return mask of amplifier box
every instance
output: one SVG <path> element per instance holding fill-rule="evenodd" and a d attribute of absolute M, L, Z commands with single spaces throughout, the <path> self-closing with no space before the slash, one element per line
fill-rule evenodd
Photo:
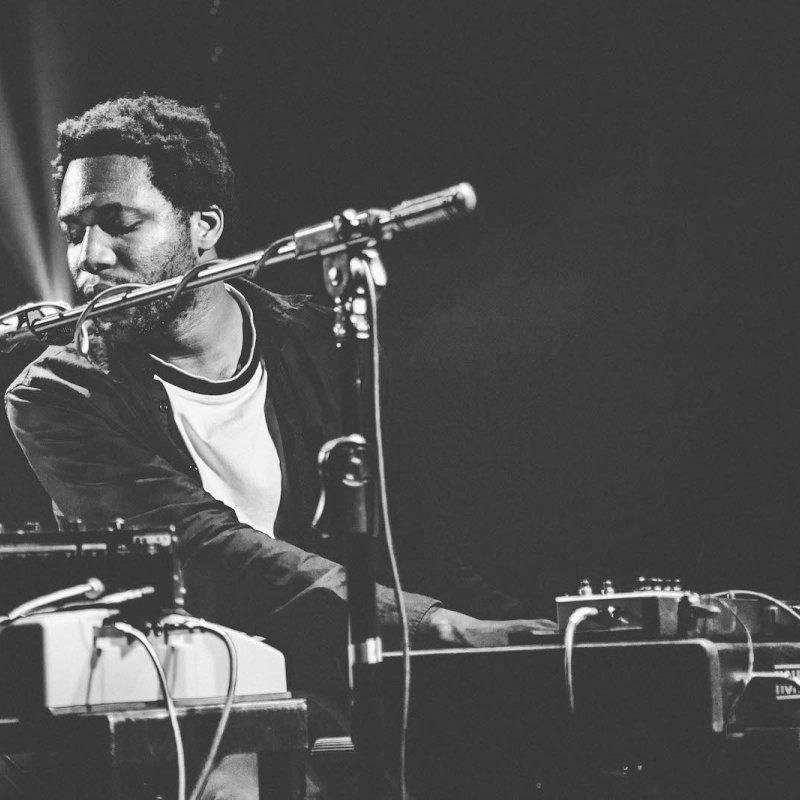
<path fill-rule="evenodd" d="M 93 609 L 39 614 L 18 621 L 0 631 L 0 716 L 24 716 L 49 711 L 79 711 L 110 705 L 132 705 L 162 702 L 163 696 L 155 667 L 141 643 L 105 623 L 108 617 L 108 610 Z M 151 633 L 148 637 L 165 672 L 170 693 L 176 701 L 189 703 L 220 702 L 226 695 L 230 668 L 227 648 L 220 638 L 204 631 L 172 630 L 167 633 Z M 287 691 L 284 657 L 279 651 L 253 637 L 227 629 L 238 656 L 237 698 L 281 694 Z"/>
<path fill-rule="evenodd" d="M 580 608 L 587 607 L 595 609 L 600 613 L 590 622 L 585 623 L 585 628 L 596 627 L 635 631 L 639 631 L 654 638 L 677 636 L 683 623 L 680 604 L 685 603 L 686 591 L 637 591 L 594 594 L 561 596 L 556 599 L 558 629 L 564 630 L 572 613 Z"/>
<path fill-rule="evenodd" d="M 745 637 L 745 627 L 752 638 L 760 640 L 792 641 L 800 638 L 800 622 L 783 608 L 765 598 L 721 597 L 685 591 L 655 590 L 641 590 L 630 592 L 611 592 L 596 594 L 568 595 L 556 598 L 557 618 L 560 631 L 565 630 L 571 615 L 578 609 L 588 607 L 598 610 L 598 614 L 582 623 L 581 632 L 602 631 L 620 634 L 627 631 L 637 638 L 666 638 L 683 637 L 738 641 Z"/>

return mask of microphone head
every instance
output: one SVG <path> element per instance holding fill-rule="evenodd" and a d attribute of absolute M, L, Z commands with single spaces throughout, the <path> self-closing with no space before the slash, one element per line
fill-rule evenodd
<path fill-rule="evenodd" d="M 85 596 L 90 600 L 95 600 L 105 593 L 105 587 L 102 581 L 95 577 L 91 577 L 86 580 L 87 589 L 85 592 Z"/>

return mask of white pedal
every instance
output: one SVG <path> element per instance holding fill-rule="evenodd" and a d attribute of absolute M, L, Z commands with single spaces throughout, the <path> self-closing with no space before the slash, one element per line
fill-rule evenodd
<path fill-rule="evenodd" d="M 131 705 L 164 701 L 155 667 L 142 644 L 103 623 L 108 617 L 107 609 L 59 612 L 37 615 L 19 621 L 0 631 L 0 714 L 18 716 L 41 710 L 83 710 L 106 705 Z M 174 630 L 148 637 L 164 669 L 170 694 L 178 703 L 197 704 L 222 701 L 227 693 L 230 666 L 227 648 L 219 637 L 203 631 Z M 238 658 L 238 675 L 235 692 L 237 698 L 287 694 L 285 658 L 280 652 L 259 640 L 236 631 L 225 629 L 233 642 Z"/>

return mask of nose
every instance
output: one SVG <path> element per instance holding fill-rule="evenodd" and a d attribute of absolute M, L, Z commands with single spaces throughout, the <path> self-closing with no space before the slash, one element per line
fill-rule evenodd
<path fill-rule="evenodd" d="M 116 255 L 111 243 L 111 237 L 98 225 L 86 227 L 75 264 L 75 269 L 95 274 L 112 267 L 116 264 Z"/>

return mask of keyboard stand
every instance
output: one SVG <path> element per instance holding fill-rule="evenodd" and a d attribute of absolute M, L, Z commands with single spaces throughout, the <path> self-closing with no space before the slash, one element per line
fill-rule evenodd
<path fill-rule="evenodd" d="M 174 744 L 169 720 L 163 708 L 134 708 L 41 716 L 37 719 L 0 719 L 0 753 L 32 753 L 37 776 L 54 782 L 51 797 L 87 800 L 139 800 L 143 797 L 175 796 L 177 781 Z M 234 703 L 219 754 L 254 753 L 258 755 L 260 797 L 302 800 L 305 796 L 305 758 L 308 742 L 306 700 L 264 698 Z M 191 788 L 212 738 L 221 710 L 221 704 L 180 706 L 177 711 L 187 759 L 187 793 Z"/>

